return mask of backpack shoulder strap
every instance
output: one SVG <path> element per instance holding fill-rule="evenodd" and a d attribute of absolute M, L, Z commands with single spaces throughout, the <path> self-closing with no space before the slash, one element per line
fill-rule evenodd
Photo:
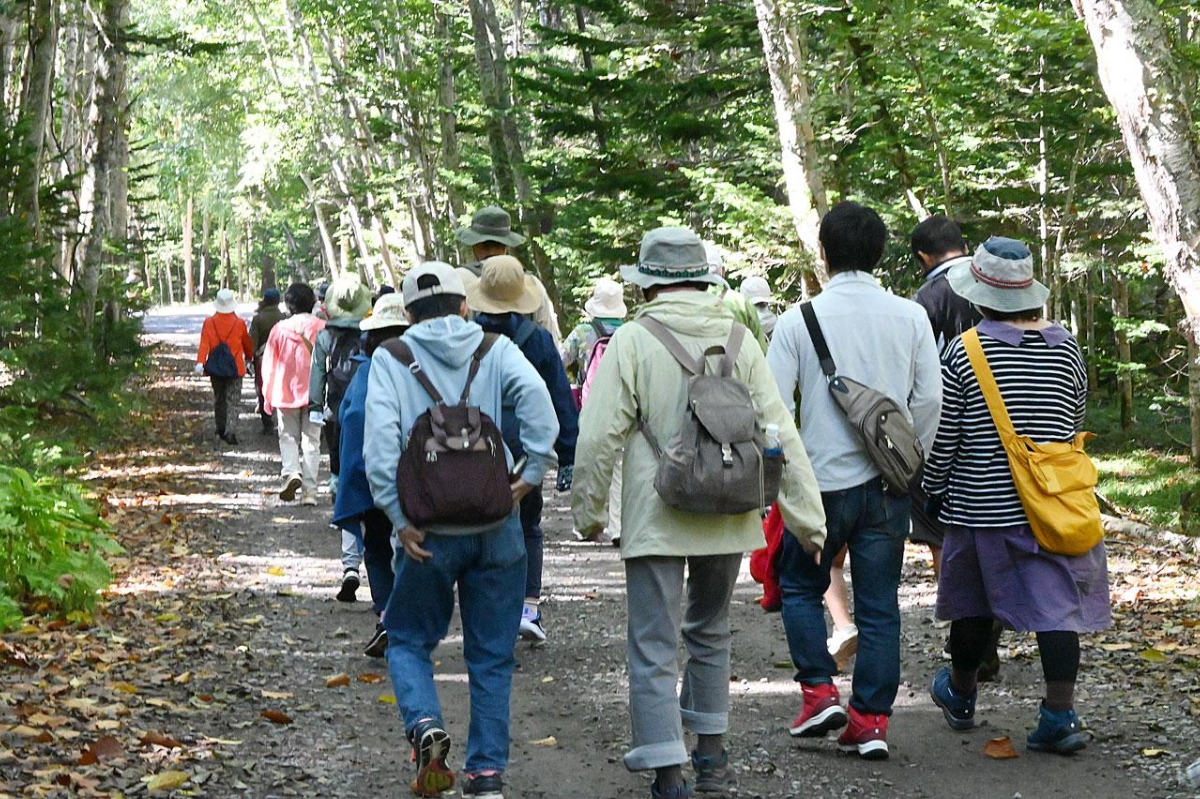
<path fill-rule="evenodd" d="M 597 318 L 591 318 L 590 324 L 598 339 L 611 335 L 606 329 L 604 325 Z"/>
<path fill-rule="evenodd" d="M 668 351 L 687 373 L 694 376 L 704 373 L 704 354 L 698 360 L 690 354 L 682 344 L 667 327 L 657 320 L 648 316 L 643 316 L 634 321 L 651 332 L 654 336 Z"/>
<path fill-rule="evenodd" d="M 434 401 L 438 405 L 444 405 L 444 399 L 416 360 L 408 344 L 399 339 L 392 339 L 382 344 L 384 349 L 406 367 L 426 392 Z"/>
<path fill-rule="evenodd" d="M 1016 432 L 981 344 L 977 330 L 971 327 L 961 335 L 964 347 L 998 432 L 1005 438 L 1016 437 Z"/>
<path fill-rule="evenodd" d="M 817 355 L 822 372 L 829 378 L 835 377 L 836 368 L 814 310 L 810 301 L 801 304 L 801 312 Z"/>
<path fill-rule="evenodd" d="M 512 337 L 512 341 L 519 348 L 523 346 L 536 331 L 538 326 L 534 321 L 527 318 L 520 321 Z"/>
<path fill-rule="evenodd" d="M 469 397 L 470 389 L 479 370 L 483 359 L 498 339 L 500 334 L 485 332 L 483 340 L 472 356 L 466 383 L 458 404 L 465 406 Z"/>
<path fill-rule="evenodd" d="M 725 377 L 732 377 L 738 355 L 748 329 L 742 324 L 734 322 L 724 348 L 724 354 L 720 363 L 720 376 Z"/>

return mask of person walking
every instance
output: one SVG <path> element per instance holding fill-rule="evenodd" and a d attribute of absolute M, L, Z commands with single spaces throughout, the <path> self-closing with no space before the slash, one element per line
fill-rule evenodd
<path fill-rule="evenodd" d="M 728 729 L 731 633 L 728 611 L 744 553 L 762 545 L 760 509 L 726 515 L 691 513 L 668 507 L 654 487 L 660 462 L 649 436 L 660 442 L 671 442 L 688 418 L 688 380 L 669 347 L 676 345 L 698 359 L 714 348 L 732 360 L 732 374 L 752 396 L 758 428 L 776 427 L 786 464 L 777 501 L 792 533 L 807 550 L 818 551 L 826 533 L 815 477 L 793 421 L 778 393 L 760 349 L 710 288 L 722 280 L 709 271 L 702 242 L 693 232 L 679 228 L 657 228 L 643 236 L 637 265 L 621 269 L 624 280 L 642 289 L 647 301 L 633 320 L 615 331 L 582 413 L 572 508 L 575 526 L 584 536 L 597 534 L 605 526 L 607 497 L 615 465 L 624 447 L 621 557 L 625 568 L 627 603 L 627 645 L 632 743 L 623 760 L 629 770 L 653 770 L 652 799 L 685 799 L 693 794 L 681 768 L 691 761 L 697 792 L 722 792 L 729 788 L 733 773 L 723 739 Z M 678 642 L 681 634 L 687 653 L 679 692 Z M 675 345 L 651 331 L 655 322 L 666 328 Z M 690 753 L 684 736 L 685 726 L 698 736 Z"/>
<path fill-rule="evenodd" d="M 270 332 L 277 323 L 286 317 L 280 308 L 281 294 L 275 287 L 264 290 L 262 299 L 250 324 L 249 331 L 254 348 L 254 378 L 257 402 L 256 411 L 260 417 L 262 435 L 268 435 L 275 432 L 272 414 L 265 411 L 263 401 L 262 358 Z"/>
<path fill-rule="evenodd" d="M 963 336 L 951 344 L 943 364 L 945 401 L 936 440 L 927 461 L 923 483 L 946 533 L 937 603 L 937 617 L 950 621 L 951 667 L 938 670 L 929 692 L 954 731 L 974 727 L 978 670 L 986 654 L 994 618 L 1016 631 L 1035 632 L 1046 685 L 1036 728 L 1026 738 L 1029 750 L 1065 754 L 1084 748 L 1088 740 L 1073 705 L 1080 660 L 1079 634 L 1111 627 L 1106 551 L 1102 541 L 1083 555 L 1069 556 L 1049 552 L 1037 543 L 1013 481 L 1008 458 Z M 1043 318 L 1042 309 L 1050 291 L 1033 277 L 1033 257 L 1025 243 L 995 236 L 979 247 L 971 260 L 954 265 L 946 275 L 952 290 L 979 308 L 984 319 L 972 329 L 1016 433 L 1037 442 L 1071 442 L 1082 429 L 1087 400 L 1087 370 L 1076 340 L 1064 328 Z"/>
<path fill-rule="evenodd" d="M 725 278 L 726 273 L 723 251 L 713 242 L 704 242 L 707 263 L 711 272 L 718 280 L 711 289 L 722 301 L 729 310 L 735 320 L 747 327 L 754 339 L 765 354 L 768 344 L 768 339 L 762 327 L 758 310 L 738 291 L 731 288 Z"/>
<path fill-rule="evenodd" d="M 214 411 L 216 437 L 230 445 L 238 445 L 237 432 L 241 401 L 241 392 L 247 364 L 254 361 L 254 346 L 245 323 L 236 313 L 236 297 L 229 288 L 218 290 L 214 303 L 214 313 L 203 322 L 195 370 L 197 375 L 209 375 L 214 397 Z"/>
<path fill-rule="evenodd" d="M 801 307 L 794 307 L 780 316 L 767 357 L 785 403 L 793 410 L 795 390 L 800 388 L 800 430 L 818 480 L 828 524 L 828 537 L 818 559 L 786 535 L 778 561 L 784 626 L 804 704 L 788 731 L 795 737 L 819 737 L 846 726 L 838 741 L 839 749 L 870 759 L 888 758 L 887 729 L 900 678 L 900 618 L 898 591 L 910 513 L 910 497 L 888 492 L 858 433 L 833 399 Z M 832 276 L 825 290 L 810 302 L 839 373 L 886 395 L 908 414 L 926 452 L 932 446 L 941 402 L 941 379 L 937 348 L 924 310 L 914 302 L 886 293 L 872 274 L 882 259 L 889 233 L 878 213 L 855 202 L 839 202 L 824 216 L 818 229 L 822 255 Z M 858 631 L 856 660 L 848 715 L 832 678 L 838 669 L 829 651 L 821 599 L 830 584 L 830 564 L 845 545 L 853 565 L 854 616 Z"/>
<path fill-rule="evenodd" d="M 288 286 L 283 299 L 291 315 L 272 329 L 263 355 L 264 410 L 275 415 L 282 463 L 281 468 L 283 482 L 279 495 L 283 501 L 292 501 L 300 491 L 303 505 L 316 505 L 321 426 L 313 423 L 308 412 L 310 379 L 314 340 L 326 323 L 312 315 L 315 298 L 312 288 L 303 282 Z"/>
<path fill-rule="evenodd" d="M 444 397 L 459 397 L 492 420 L 500 420 L 505 406 L 513 409 L 526 459 L 504 499 L 516 505 L 555 463 L 553 445 L 558 433 L 554 408 L 542 378 L 514 344 L 503 336 L 485 335 L 480 326 L 467 320 L 466 290 L 459 272 L 446 263 L 428 261 L 407 273 L 401 288 L 410 327 L 399 341 L 375 350 L 368 379 L 363 453 L 374 503 L 386 513 L 403 548 L 395 560 L 396 577 L 384 616 L 389 673 L 406 735 L 414 750 L 417 772 L 410 788 L 420 796 L 433 796 L 453 786 L 455 778 L 446 761 L 452 738 L 446 728 L 434 678 L 433 650 L 447 634 L 457 592 L 470 694 L 470 712 L 462 795 L 479 799 L 502 797 L 510 743 L 510 699 L 525 577 L 525 551 L 519 515 L 515 511 L 499 521 L 429 524 L 421 530 L 407 516 L 396 474 L 416 422 L 436 405 L 428 386 Z M 406 366 L 390 347 L 402 341 L 414 366 Z M 501 443 L 509 472 L 516 462 Z M 407 463 L 428 464 L 428 458 L 412 458 Z"/>
<path fill-rule="evenodd" d="M 766 279 L 760 276 L 751 276 L 743 280 L 739 290 L 742 296 L 756 309 L 761 327 L 768 343 L 772 335 L 778 318 L 772 307 L 775 301 L 769 284 Z"/>

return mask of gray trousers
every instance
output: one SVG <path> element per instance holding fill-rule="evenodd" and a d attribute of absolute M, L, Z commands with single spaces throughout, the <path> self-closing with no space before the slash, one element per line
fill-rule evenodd
<path fill-rule="evenodd" d="M 690 756 L 682 735 L 685 724 L 694 734 L 723 735 L 728 728 L 731 633 L 728 618 L 729 605 L 743 556 L 738 554 L 696 557 L 644 557 L 625 560 L 627 591 L 627 640 L 632 746 L 623 759 L 629 770 L 646 770 L 687 763 Z M 681 691 L 677 695 L 679 632 L 687 649 Z M 686 601 L 684 575 L 687 566 Z"/>
<path fill-rule="evenodd" d="M 238 429 L 238 422 L 240 410 L 243 377 L 227 378 L 210 377 L 214 398 L 214 412 L 216 431 L 219 436 L 231 435 L 236 436 Z"/>

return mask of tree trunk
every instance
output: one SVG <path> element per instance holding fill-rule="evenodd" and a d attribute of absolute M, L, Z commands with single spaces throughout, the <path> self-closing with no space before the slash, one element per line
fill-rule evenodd
<path fill-rule="evenodd" d="M 1114 318 L 1114 334 L 1117 352 L 1118 386 L 1120 405 L 1121 429 L 1127 431 L 1133 426 L 1133 384 L 1131 366 L 1131 349 L 1127 333 L 1121 325 L 1127 323 L 1129 315 L 1129 288 L 1128 281 L 1124 276 L 1114 272 L 1113 285 L 1112 309 Z"/>
<path fill-rule="evenodd" d="M 1200 145 L 1191 113 L 1197 99 L 1189 96 L 1185 73 L 1170 51 L 1167 33 L 1159 12 L 1152 0 L 1073 0 L 1076 10 L 1083 20 L 1094 45 L 1101 83 L 1114 109 L 1148 215 L 1150 227 L 1164 254 L 1167 277 L 1183 302 L 1189 338 L 1200 335 Z"/>
<path fill-rule="evenodd" d="M 1188 374 L 1188 405 L 1189 409 L 1191 462 L 1193 467 L 1200 467 L 1200 348 L 1190 336 L 1187 340 Z"/>
<path fill-rule="evenodd" d="M 438 87 L 442 166 L 450 175 L 456 175 L 460 165 L 457 126 L 457 97 L 454 73 L 453 50 L 448 19 L 441 10 L 435 12 L 435 38 L 442 43 L 438 50 L 438 66 L 439 72 Z M 450 228 L 457 227 L 458 221 L 465 213 L 465 205 L 458 187 L 453 180 L 445 183 L 450 215 Z M 445 258 L 449 253 L 442 253 Z"/>
<path fill-rule="evenodd" d="M 184 304 L 192 304 L 196 298 L 193 257 L 194 219 L 194 203 L 192 195 L 189 193 L 186 198 L 181 222 L 182 234 L 182 241 L 181 245 L 184 280 Z"/>
<path fill-rule="evenodd" d="M 207 209 L 201 209 L 201 239 L 199 251 L 199 288 L 200 294 L 206 296 L 211 280 L 210 256 L 209 252 L 211 235 L 211 219 Z"/>
<path fill-rule="evenodd" d="M 517 197 L 516 183 L 506 143 L 502 117 L 512 110 L 503 106 L 500 89 L 497 78 L 497 69 L 487 16 L 489 10 L 494 18 L 495 10 L 489 1 L 486 9 L 483 4 L 484 0 L 469 0 L 474 36 L 474 50 L 479 76 L 482 99 L 488 113 L 486 119 L 487 136 L 492 158 L 492 170 L 497 200 L 503 204 L 511 204 Z"/>
<path fill-rule="evenodd" d="M 20 114 L 21 119 L 27 126 L 22 140 L 27 151 L 27 160 L 18 176 L 13 197 L 16 213 L 26 219 L 37 243 L 41 241 L 39 194 L 47 130 L 51 119 L 51 96 L 59 29 L 57 3 L 53 0 L 34 0 L 29 15 L 29 51 Z"/>

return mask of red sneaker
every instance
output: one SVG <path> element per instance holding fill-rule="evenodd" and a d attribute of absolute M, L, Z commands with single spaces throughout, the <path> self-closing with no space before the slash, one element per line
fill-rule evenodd
<path fill-rule="evenodd" d="M 845 752 L 855 752 L 865 760 L 880 760 L 889 758 L 889 751 L 886 739 L 889 717 L 883 714 L 864 714 L 851 707 L 849 711 L 849 724 L 837 740 L 839 750 Z"/>
<path fill-rule="evenodd" d="M 836 686 L 831 684 L 808 685 L 802 683 L 803 703 L 802 710 L 793 722 L 789 732 L 792 737 L 818 737 L 847 725 L 847 712 L 840 706 L 840 699 Z"/>

